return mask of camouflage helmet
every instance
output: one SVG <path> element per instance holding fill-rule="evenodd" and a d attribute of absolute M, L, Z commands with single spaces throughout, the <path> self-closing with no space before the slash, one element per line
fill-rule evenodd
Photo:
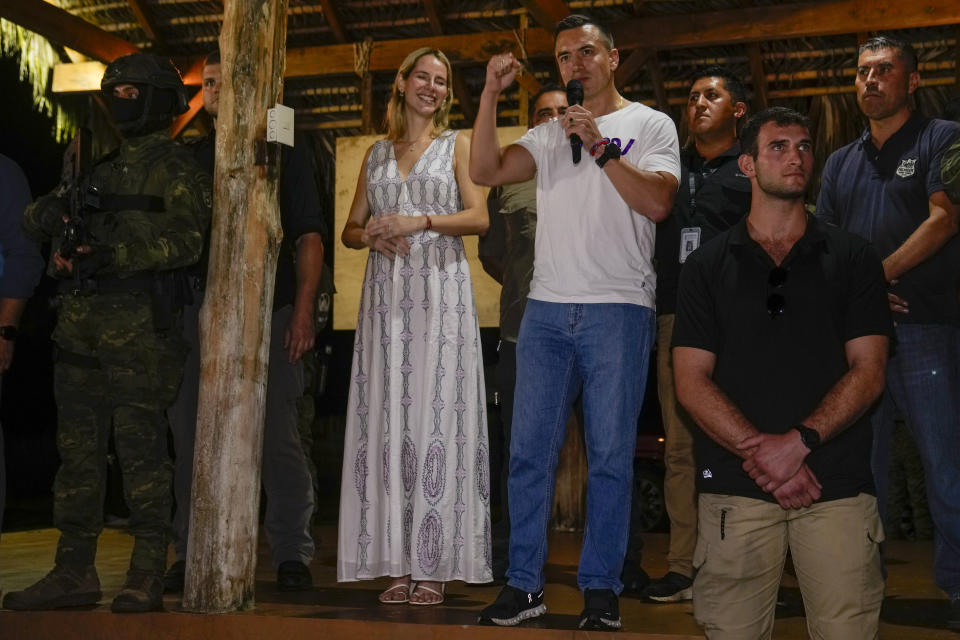
<path fill-rule="evenodd" d="M 147 85 L 159 89 L 171 90 L 177 96 L 174 115 L 185 113 L 188 109 L 188 102 L 184 85 L 179 72 L 169 59 L 145 53 L 133 53 L 116 59 L 107 66 L 101 81 L 101 91 L 105 93 L 112 91 L 112 87 L 121 84 Z"/>

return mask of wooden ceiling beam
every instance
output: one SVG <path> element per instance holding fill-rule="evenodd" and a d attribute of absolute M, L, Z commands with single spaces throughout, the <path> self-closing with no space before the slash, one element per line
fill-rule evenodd
<path fill-rule="evenodd" d="M 203 106 L 203 99 L 202 90 L 199 90 L 189 102 L 187 111 L 176 118 L 171 129 L 171 138 L 177 137 L 190 123 L 199 113 Z"/>
<path fill-rule="evenodd" d="M 566 17 L 571 13 L 569 8 L 563 0 L 522 0 L 522 4 L 538 24 L 552 34 L 555 28 L 556 24 Z"/>
<path fill-rule="evenodd" d="M 443 22 L 436 0 L 424 0 L 422 1 L 431 28 L 435 35 L 440 35 L 443 31 Z"/>
<path fill-rule="evenodd" d="M 335 8 L 333 0 L 320 0 L 319 3 L 321 7 L 323 15 L 333 34 L 338 43 L 343 44 L 347 43 L 351 41 L 348 33 Z"/>
<path fill-rule="evenodd" d="M 147 6 L 145 0 L 127 0 L 130 8 L 148 39 L 152 41 L 157 48 L 162 49 L 166 48 L 162 37 L 159 32 Z"/>
<path fill-rule="evenodd" d="M 768 90 L 763 58 L 759 43 L 752 43 L 747 46 L 750 66 L 754 99 L 754 109 L 758 111 L 766 109 L 769 103 L 768 96 Z"/>
<path fill-rule="evenodd" d="M 423 46 L 435 47 L 445 51 L 452 63 L 485 63 L 493 54 L 511 51 L 520 56 L 519 46 L 512 30 L 469 34 L 449 35 L 373 42 L 369 70 L 374 71 L 395 71 L 409 52 Z M 354 73 L 353 44 L 289 49 L 287 53 L 286 77 L 300 77 L 345 74 Z M 526 32 L 526 50 L 529 57 L 553 57 L 553 37 L 543 29 L 531 29 Z"/>
<path fill-rule="evenodd" d="M 663 112 L 669 113 L 670 101 L 665 85 L 661 67 L 655 51 L 651 53 L 646 60 L 646 65 L 651 84 L 654 90 L 657 108 Z"/>
<path fill-rule="evenodd" d="M 616 87 L 622 87 L 632 80 L 641 69 L 645 68 L 648 60 L 654 52 L 648 49 L 637 49 L 621 57 L 620 62 L 614 74 Z"/>
<path fill-rule="evenodd" d="M 949 25 L 960 22 L 960 5 L 954 0 L 925 0 L 921 2 L 904 2 L 900 0 L 835 0 L 800 4 L 774 5 L 751 8 L 747 20 L 742 8 L 706 12 L 626 19 L 613 26 L 614 39 L 618 46 L 630 49 L 642 46 L 658 49 L 683 48 L 747 43 L 757 41 L 844 34 L 861 32 Z"/>
<path fill-rule="evenodd" d="M 68 12 L 41 0 L 25 1 L 6 1 L 0 2 L 0 17 L 36 33 L 44 38 L 75 50 L 87 56 L 108 63 L 121 56 L 139 51 L 136 46 Z"/>

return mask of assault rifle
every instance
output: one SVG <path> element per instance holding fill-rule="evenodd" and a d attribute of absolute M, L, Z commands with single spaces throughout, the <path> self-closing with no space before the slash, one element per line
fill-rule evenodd
<path fill-rule="evenodd" d="M 59 252 L 61 256 L 69 259 L 77 256 L 76 249 L 86 242 L 87 228 L 85 217 L 86 209 L 90 206 L 97 207 L 99 198 L 95 188 L 88 185 L 87 178 L 91 161 L 90 146 L 92 134 L 89 128 L 81 127 L 65 152 L 60 193 L 69 196 L 69 215 L 63 230 Z"/>

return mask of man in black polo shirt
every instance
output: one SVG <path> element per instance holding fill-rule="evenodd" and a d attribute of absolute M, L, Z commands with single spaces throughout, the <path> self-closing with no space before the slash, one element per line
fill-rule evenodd
<path fill-rule="evenodd" d="M 693 442 L 694 424 L 677 402 L 673 379 L 673 365 L 670 350 L 675 317 L 677 286 L 682 265 L 690 253 L 743 218 L 749 209 L 751 196 L 750 182 L 738 167 L 740 149 L 736 128 L 746 112 L 746 91 L 740 80 L 728 69 L 713 65 L 702 70 L 694 77 L 690 90 L 686 114 L 691 141 L 681 153 L 681 180 L 671 216 L 657 225 L 655 252 L 657 279 L 657 370 L 658 392 L 666 438 L 664 492 L 670 527 L 667 573 L 646 587 L 643 596 L 658 603 L 688 600 L 692 597 L 693 557 L 697 534 L 697 506 Z"/>
<path fill-rule="evenodd" d="M 769 638 L 772 632 L 776 595 L 788 546 L 796 567 L 812 637 L 843 640 L 876 637 L 883 591 L 878 543 L 883 537 L 869 466 L 870 426 L 863 414 L 883 390 L 890 321 L 880 260 L 866 241 L 806 216 L 804 198 L 814 163 L 809 120 L 790 109 L 772 108 L 755 115 L 744 128 L 739 166 L 752 182 L 752 201 L 749 216 L 690 256 L 681 274 L 673 348 L 677 397 L 702 430 L 697 439 L 699 534 L 695 558 L 694 613 L 709 638 Z"/>
<path fill-rule="evenodd" d="M 817 208 L 818 217 L 870 240 L 881 255 L 896 327 L 887 376 L 887 393 L 871 417 L 874 431 L 873 468 L 881 514 L 886 506 L 894 405 L 914 434 L 924 467 L 929 507 L 935 527 L 935 582 L 951 597 L 952 625 L 960 628 L 960 397 L 960 304 L 958 300 L 960 241 L 956 237 L 959 208 L 948 199 L 941 178 L 941 159 L 960 129 L 955 123 L 928 119 L 910 110 L 909 98 L 919 83 L 916 53 L 909 44 L 881 36 L 867 41 L 860 49 L 856 81 L 858 103 L 870 125 L 857 140 L 832 154 L 825 165 Z"/>

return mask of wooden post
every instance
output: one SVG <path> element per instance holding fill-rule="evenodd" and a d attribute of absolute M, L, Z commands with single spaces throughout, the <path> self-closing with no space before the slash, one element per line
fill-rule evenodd
<path fill-rule="evenodd" d="M 523 127 L 529 127 L 530 123 L 529 110 L 530 112 L 530 100 L 537 92 L 531 93 L 523 84 L 519 84 L 518 111 L 518 124 Z M 528 14 L 525 12 L 520 14 L 519 18 L 520 32 L 520 40 L 521 48 L 520 55 L 523 56 L 525 51 L 525 40 L 526 34 L 529 24 Z M 518 75 L 525 75 L 528 71 L 522 67 Z"/>
<path fill-rule="evenodd" d="M 220 41 L 222 72 L 214 184 L 214 205 L 208 283 L 200 320 L 201 369 L 186 577 L 183 608 L 189 611 L 210 613 L 230 611 L 253 606 L 265 396 L 275 270 L 281 237 L 277 196 L 279 149 L 266 143 L 267 110 L 281 97 L 285 57 L 287 0 L 234 0 L 226 3 Z"/>
<path fill-rule="evenodd" d="M 364 135 L 369 135 L 377 133 L 378 124 L 377 111 L 377 107 L 374 102 L 374 91 L 373 74 L 369 71 L 361 77 L 360 86 L 361 105 L 362 115 L 362 131 Z"/>
<path fill-rule="evenodd" d="M 652 87 L 653 87 L 658 109 L 665 113 L 669 113 L 669 98 L 666 89 L 658 57 L 655 51 L 651 51 L 646 60 L 646 65 Z"/>
<path fill-rule="evenodd" d="M 751 71 L 752 82 L 754 97 L 754 108 L 756 112 L 767 108 L 768 104 L 768 93 L 766 76 L 762 54 L 759 44 L 753 42 L 747 48 Z"/>
<path fill-rule="evenodd" d="M 568 418 L 564 443 L 558 455 L 558 463 L 555 482 L 555 489 L 550 528 L 562 531 L 583 531 L 586 521 L 586 493 L 588 473 L 581 412 L 574 410 Z"/>

